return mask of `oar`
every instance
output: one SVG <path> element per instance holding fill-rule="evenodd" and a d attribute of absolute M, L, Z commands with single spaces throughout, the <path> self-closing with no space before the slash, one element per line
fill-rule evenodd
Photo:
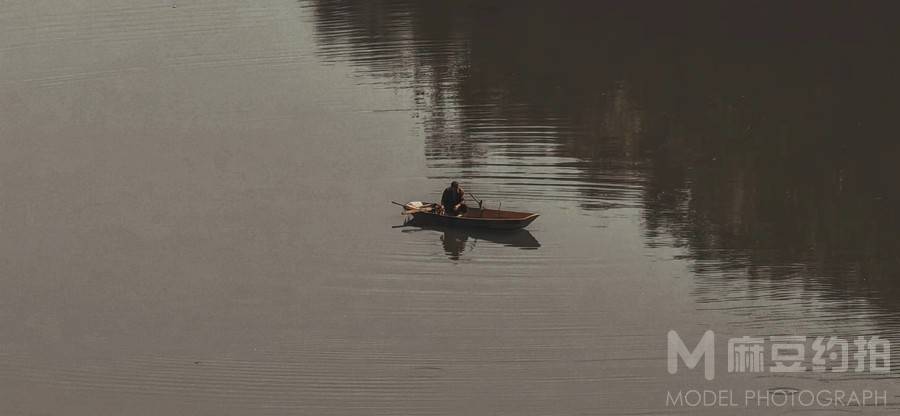
<path fill-rule="evenodd" d="M 483 200 L 479 200 L 473 193 L 469 192 L 467 192 L 466 195 L 467 195 L 475 201 L 479 206 L 480 207 L 482 206 Z"/>
<path fill-rule="evenodd" d="M 468 192 L 464 195 L 467 195 L 478 204 L 480 215 L 482 218 L 484 215 L 483 204 L 483 200 L 479 200 L 473 193 L 469 192 Z"/>

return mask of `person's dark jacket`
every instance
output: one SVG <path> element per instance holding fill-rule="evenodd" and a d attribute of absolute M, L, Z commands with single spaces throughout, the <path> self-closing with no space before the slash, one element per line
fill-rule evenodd
<path fill-rule="evenodd" d="M 447 187 L 443 192 L 441 200 L 441 204 L 445 210 L 454 211 L 454 207 L 458 204 L 462 203 L 464 194 L 462 190 L 458 187 L 455 191 L 452 187 Z"/>

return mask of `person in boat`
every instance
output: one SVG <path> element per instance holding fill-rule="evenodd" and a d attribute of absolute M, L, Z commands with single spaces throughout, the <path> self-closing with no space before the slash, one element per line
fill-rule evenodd
<path fill-rule="evenodd" d="M 448 188 L 443 191 L 441 203 L 445 215 L 456 216 L 463 214 L 467 211 L 467 207 L 464 202 L 464 192 L 457 182 L 453 181 Z"/>

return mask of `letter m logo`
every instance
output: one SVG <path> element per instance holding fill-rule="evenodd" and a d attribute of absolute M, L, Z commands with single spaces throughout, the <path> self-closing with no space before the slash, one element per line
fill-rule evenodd
<path fill-rule="evenodd" d="M 714 334 L 712 330 L 707 330 L 693 351 L 689 351 L 687 347 L 679 336 L 675 330 L 668 331 L 668 344 L 667 365 L 669 374 L 676 374 L 678 369 L 678 358 L 680 357 L 688 369 L 694 369 L 699 363 L 702 357 L 704 360 L 704 373 L 706 380 L 713 380 L 714 376 Z"/>

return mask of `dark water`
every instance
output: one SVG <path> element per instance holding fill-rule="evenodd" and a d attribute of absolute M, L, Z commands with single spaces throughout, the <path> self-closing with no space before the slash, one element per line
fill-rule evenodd
<path fill-rule="evenodd" d="M 899 146 L 894 121 L 900 106 L 896 25 L 887 3 L 775 2 L 611 5 L 539 2 L 285 1 L 266 2 L 208 1 L 65 1 L 7 2 L 0 6 L 0 317 L 0 409 L 2 414 L 685 414 L 786 413 L 811 409 L 666 408 L 666 391 L 683 389 L 874 389 L 887 391 L 888 406 L 810 410 L 893 414 L 898 392 L 893 373 L 724 374 L 724 353 L 715 383 L 704 382 L 701 372 L 666 373 L 666 332 L 673 329 L 691 340 L 710 328 L 720 337 L 790 335 L 881 336 L 900 346 Z M 487 202 L 487 207 L 539 212 L 542 216 L 525 231 L 509 234 L 408 227 L 391 201 L 435 200 L 451 178 Z"/>

